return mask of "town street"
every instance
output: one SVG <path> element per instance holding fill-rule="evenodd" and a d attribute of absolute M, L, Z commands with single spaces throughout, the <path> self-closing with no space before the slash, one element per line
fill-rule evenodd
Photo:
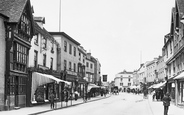
<path fill-rule="evenodd" d="M 59 114 L 68 115 L 138 115 L 136 114 L 143 115 L 154 115 L 148 101 L 143 99 L 142 95 L 137 95 L 125 93 L 121 93 L 118 95 L 111 95 L 111 97 L 97 101 L 92 102 L 83 104 L 68 108 L 64 109 L 57 110 L 44 113 L 42 114 L 45 115 L 51 115 L 49 114 L 56 115 L 61 115 Z"/>

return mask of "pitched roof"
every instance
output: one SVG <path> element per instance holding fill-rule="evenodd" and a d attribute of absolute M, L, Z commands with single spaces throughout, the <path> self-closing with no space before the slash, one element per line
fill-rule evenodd
<path fill-rule="evenodd" d="M 178 5 L 178 8 L 181 13 L 183 13 L 182 15 L 184 15 L 184 4 L 184 0 L 176 0 L 176 4 Z"/>
<path fill-rule="evenodd" d="M 133 74 L 133 72 L 127 72 L 125 69 L 123 72 L 117 73 L 120 74 Z"/>
<path fill-rule="evenodd" d="M 28 0 L 0 0 L 0 13 L 8 17 L 9 17 L 9 22 L 18 22 L 25 6 Z"/>
<path fill-rule="evenodd" d="M 69 40 L 76 44 L 76 45 L 80 45 L 80 43 L 75 40 L 64 32 L 48 32 L 52 35 L 61 35 L 65 37 Z"/>

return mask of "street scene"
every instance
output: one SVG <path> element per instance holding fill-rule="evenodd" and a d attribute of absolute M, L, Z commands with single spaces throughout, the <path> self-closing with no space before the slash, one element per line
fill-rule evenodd
<path fill-rule="evenodd" d="M 10 115 L 14 114 L 23 115 L 48 115 L 52 114 L 75 115 L 152 115 L 179 115 L 184 114 L 184 0 L 119 0 L 20 0 L 0 0 L 0 115 Z"/>

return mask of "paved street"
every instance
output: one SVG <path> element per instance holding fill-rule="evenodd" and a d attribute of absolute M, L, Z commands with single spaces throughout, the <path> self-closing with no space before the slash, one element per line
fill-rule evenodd
<path fill-rule="evenodd" d="M 81 98 L 77 101 L 72 101 L 72 105 L 71 107 L 71 102 L 68 103 L 68 107 L 66 107 L 65 103 L 63 103 L 62 107 L 64 108 L 60 109 L 61 103 L 57 103 L 57 108 L 59 109 L 51 110 L 49 104 L 42 105 L 33 107 L 22 108 L 18 110 L 4 111 L 0 112 L 1 115 L 10 115 L 14 114 L 23 115 L 29 114 L 30 115 L 40 114 L 41 115 L 61 115 L 59 114 L 68 115 L 104 115 L 102 114 L 109 115 L 138 115 L 136 114 L 143 115 L 163 115 L 163 107 L 162 102 L 152 101 L 151 99 L 151 95 L 149 95 L 149 99 L 143 99 L 142 95 L 137 95 L 125 93 L 121 93 L 118 95 L 108 95 L 107 97 L 103 97 L 99 96 L 91 99 L 91 100 L 86 103 L 85 104 Z M 175 105 L 171 104 L 168 115 L 183 115 L 184 111 L 184 109 L 182 108 L 176 107 Z"/>

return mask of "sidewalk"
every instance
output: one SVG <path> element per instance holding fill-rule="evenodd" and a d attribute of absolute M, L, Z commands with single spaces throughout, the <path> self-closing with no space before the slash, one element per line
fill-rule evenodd
<path fill-rule="evenodd" d="M 2 111 L 1 110 L 0 115 L 11 115 L 15 114 L 20 115 L 35 115 L 51 111 L 55 111 L 50 109 L 50 104 L 44 104 L 42 105 L 38 105 L 31 107 L 27 107 L 18 109 L 18 110 Z M 82 98 L 78 99 L 77 101 L 73 100 L 71 101 L 70 99 L 67 104 L 66 106 L 66 102 L 62 102 L 62 103 L 61 105 L 61 102 L 57 102 L 57 104 L 55 104 L 56 109 L 54 110 L 61 109 L 62 109 L 78 105 L 81 104 L 83 104 L 94 101 L 107 98 L 111 96 L 110 95 L 109 93 L 108 95 L 105 96 L 107 97 L 102 96 L 104 97 L 99 96 L 95 97 L 93 97 L 89 100 L 86 101 L 88 102 L 84 102 Z M 62 108 L 60 107 L 62 106 Z"/>
<path fill-rule="evenodd" d="M 152 95 L 149 95 L 148 102 L 149 107 L 150 105 L 150 109 L 153 115 L 163 115 L 164 114 L 164 110 L 163 103 L 162 101 L 152 101 Z M 178 106 L 174 105 L 174 103 L 171 103 L 169 107 L 168 115 L 184 115 L 184 108 L 176 107 Z"/>

